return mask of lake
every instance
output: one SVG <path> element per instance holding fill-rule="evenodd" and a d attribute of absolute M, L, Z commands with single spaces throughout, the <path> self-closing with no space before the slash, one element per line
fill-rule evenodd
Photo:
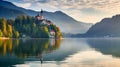
<path fill-rule="evenodd" d="M 0 42 L 0 67 L 120 67 L 120 39 L 118 38 L 67 38 L 65 39 L 1 39 Z"/>

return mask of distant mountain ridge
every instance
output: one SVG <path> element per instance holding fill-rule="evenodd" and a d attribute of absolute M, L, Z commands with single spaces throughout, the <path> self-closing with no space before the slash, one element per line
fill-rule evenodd
<path fill-rule="evenodd" d="M 92 24 L 82 23 L 84 22 L 79 22 L 73 19 L 73 18 L 62 12 L 61 11 L 51 12 L 44 11 L 44 17 L 50 20 L 54 23 L 59 27 L 60 27 L 61 31 L 65 33 L 84 33 L 90 28 Z M 4 1 L 0 1 L 0 11 L 1 9 L 0 13 L 0 17 L 11 18 L 15 18 L 16 16 L 24 14 L 25 15 L 35 16 L 39 13 L 38 12 L 31 10 L 26 9 L 16 6 L 10 2 Z"/>
<path fill-rule="evenodd" d="M 3 6 L 0 6 L 0 18 L 5 17 L 6 18 L 10 18 L 11 16 L 11 18 L 21 15 L 25 15 L 25 13 L 18 10 L 10 9 Z M 7 15 L 5 15 L 6 12 Z M 8 13 L 10 14 L 7 14 Z"/>
<path fill-rule="evenodd" d="M 35 15 L 37 13 L 35 11 L 29 10 L 19 7 L 15 5 L 10 2 L 6 1 L 2 1 L 0 0 L 0 6 L 1 6 L 11 9 L 21 11 L 27 15 Z"/>
<path fill-rule="evenodd" d="M 85 35 L 85 36 L 94 37 L 120 37 L 120 15 L 116 15 L 116 16 L 111 17 L 113 18 L 105 18 L 101 21 L 97 23 L 90 28 Z"/>

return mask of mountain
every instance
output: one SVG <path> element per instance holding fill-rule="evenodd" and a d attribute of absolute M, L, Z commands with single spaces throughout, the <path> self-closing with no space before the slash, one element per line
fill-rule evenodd
<path fill-rule="evenodd" d="M 55 24 L 60 27 L 60 29 L 63 31 L 61 32 L 74 33 L 72 34 L 79 33 L 84 33 L 90 28 L 92 24 L 82 23 L 84 22 L 79 22 L 75 20 L 71 17 L 64 13 L 60 11 L 57 11 L 53 13 L 48 14 L 50 13 L 44 13 L 45 17 L 48 19 L 52 20 L 53 23 L 56 22 Z"/>
<path fill-rule="evenodd" d="M 61 31 L 65 33 L 70 33 L 74 34 L 79 33 L 84 33 L 90 28 L 92 24 L 89 24 L 77 21 L 73 19 L 73 18 L 62 12 L 61 11 L 51 12 L 44 11 L 43 14 L 44 12 L 44 17 L 50 20 L 59 27 L 60 27 Z M 35 11 L 22 8 L 15 5 L 10 2 L 4 1 L 0 1 L 0 11 L 1 9 L 0 13 L 0 17 L 10 18 L 14 18 L 19 15 L 25 14 L 26 15 L 35 16 L 40 12 Z"/>
<path fill-rule="evenodd" d="M 0 5 L 0 18 L 4 17 L 7 18 L 12 18 L 23 14 L 26 14 L 18 10 L 10 9 Z"/>
<path fill-rule="evenodd" d="M 22 8 L 15 5 L 10 2 L 7 2 L 7 1 L 2 1 L 2 0 L 0 0 L 0 5 L 1 7 L 4 7 L 8 9 L 17 10 L 17 11 L 20 11 L 23 12 L 24 14 L 26 14 L 26 15 L 36 15 L 37 13 L 35 11 L 32 11 L 32 10 L 27 10 L 27 9 Z M 9 18 L 16 18 L 12 16 L 9 16 Z M 6 16 L 6 13 L 4 12 Z M 8 15 L 9 13 L 7 13 Z M 0 9 L 2 9 L 0 8 Z M 4 10 L 3 10 L 4 11 Z M 1 13 L 0 13 L 1 14 Z"/>
<path fill-rule="evenodd" d="M 90 28 L 85 35 L 87 36 L 94 37 L 120 37 L 120 15 L 116 15 L 116 16 L 111 17 L 113 18 L 105 18 L 101 21 L 97 23 Z"/>

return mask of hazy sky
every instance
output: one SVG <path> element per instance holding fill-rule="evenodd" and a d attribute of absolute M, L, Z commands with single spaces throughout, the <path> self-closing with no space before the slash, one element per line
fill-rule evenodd
<path fill-rule="evenodd" d="M 15 5 L 29 9 L 32 9 L 37 11 L 41 10 L 41 8 L 44 10 L 49 11 L 53 11 L 51 12 L 57 11 L 59 10 L 64 12 L 69 15 L 75 19 L 79 21 L 90 23 L 94 23 L 99 22 L 102 18 L 109 17 L 114 16 L 112 15 L 120 14 L 120 0 L 8 0 L 6 1 L 10 1 L 14 3 Z"/>

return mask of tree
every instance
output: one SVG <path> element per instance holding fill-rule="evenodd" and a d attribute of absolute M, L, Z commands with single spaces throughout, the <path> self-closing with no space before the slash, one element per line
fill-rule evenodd
<path fill-rule="evenodd" d="M 14 29 L 13 32 L 13 36 L 14 38 L 18 38 L 20 36 L 19 32 Z"/>
<path fill-rule="evenodd" d="M 12 26 L 8 24 L 7 27 L 7 35 L 8 37 L 12 37 Z"/>
<path fill-rule="evenodd" d="M 60 30 L 57 26 L 53 24 L 49 25 L 45 24 L 41 24 L 37 25 L 35 21 L 35 18 L 34 17 L 22 15 L 23 16 L 17 16 L 19 17 L 15 18 L 15 20 L 10 19 L 6 20 L 5 18 L 0 19 L 0 28 L 1 32 L 0 30 L 0 36 L 8 37 L 12 37 L 17 38 L 20 36 L 22 36 L 24 34 L 31 37 L 45 38 L 49 38 L 50 36 L 50 32 L 53 31 L 55 32 L 55 37 L 57 37 L 61 36 L 61 34 Z"/>
<path fill-rule="evenodd" d="M 46 26 L 44 26 L 43 29 L 45 32 L 48 32 L 48 27 Z"/>
<path fill-rule="evenodd" d="M 3 35 L 2 31 L 0 29 L 0 37 L 4 36 Z"/>
<path fill-rule="evenodd" d="M 6 36 L 7 35 L 6 26 L 7 22 L 5 18 L 2 18 L 0 21 L 1 31 L 3 32 L 3 36 Z"/>

